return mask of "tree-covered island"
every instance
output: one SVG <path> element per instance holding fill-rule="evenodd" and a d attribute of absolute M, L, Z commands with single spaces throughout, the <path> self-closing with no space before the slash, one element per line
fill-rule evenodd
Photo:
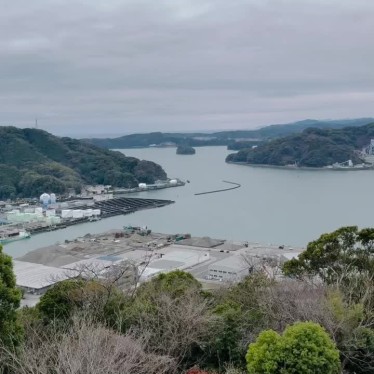
<path fill-rule="evenodd" d="M 186 145 L 181 145 L 177 147 L 176 154 L 181 155 L 192 155 L 196 153 L 196 151 L 193 147 Z"/>

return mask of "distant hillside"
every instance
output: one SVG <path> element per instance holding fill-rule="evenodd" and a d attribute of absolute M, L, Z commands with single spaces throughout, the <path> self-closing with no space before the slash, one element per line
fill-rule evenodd
<path fill-rule="evenodd" d="M 341 129 L 322 129 L 310 128 L 305 130 L 300 134 L 293 135 L 278 139 L 271 140 L 256 147 L 258 148 L 242 150 L 234 154 L 230 154 L 225 161 L 232 162 L 242 162 L 252 164 L 259 164 L 279 166 L 283 166 L 296 163 L 298 166 L 313 167 L 321 167 L 330 165 L 336 162 L 344 162 L 350 159 L 354 162 L 360 162 L 355 151 L 360 150 L 374 138 L 374 123 L 359 127 L 348 127 Z"/>
<path fill-rule="evenodd" d="M 258 140 L 265 140 L 272 139 L 296 133 L 300 133 L 307 128 L 311 127 L 320 128 L 342 128 L 348 126 L 361 126 L 373 122 L 374 118 L 361 118 L 359 119 L 322 121 L 314 120 L 307 120 L 286 124 L 280 124 L 267 126 L 256 130 L 241 130 L 225 131 L 210 133 L 168 133 L 156 132 L 141 134 L 133 134 L 115 138 L 104 138 L 82 139 L 87 142 L 104 148 L 115 149 L 142 147 L 147 147 L 153 145 L 160 145 L 168 143 L 172 143 L 176 145 L 203 146 L 228 145 L 235 149 L 234 140 L 242 141 L 243 139 Z"/>
<path fill-rule="evenodd" d="M 0 127 L 0 199 L 19 196 L 24 197 L 30 197 L 37 196 L 43 192 L 54 192 L 60 194 L 65 193 L 70 188 L 80 189 L 82 184 L 107 184 L 115 186 L 128 187 L 136 186 L 140 182 L 152 183 L 157 179 L 166 179 L 166 174 L 160 166 L 152 162 L 139 160 L 132 157 L 126 157 L 122 153 L 106 150 L 84 142 L 65 137 L 61 138 L 52 135 L 45 131 L 34 129 L 21 129 L 13 127 Z"/>

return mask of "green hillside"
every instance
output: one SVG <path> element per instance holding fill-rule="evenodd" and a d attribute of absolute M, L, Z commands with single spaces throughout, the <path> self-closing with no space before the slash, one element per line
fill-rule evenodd
<path fill-rule="evenodd" d="M 135 187 L 139 182 L 152 183 L 158 179 L 166 179 L 166 174 L 160 166 L 150 161 L 142 161 L 132 157 L 126 157 L 122 153 L 106 150 L 68 137 L 60 138 L 52 135 L 45 131 L 34 129 L 21 129 L 13 127 L 0 127 L 0 199 L 19 197 L 34 197 L 43 192 L 52 192 L 60 194 L 66 193 L 70 187 L 79 190 L 82 184 L 107 184 L 120 187 Z"/>
<path fill-rule="evenodd" d="M 225 161 L 232 162 L 242 162 L 252 164 L 259 164 L 279 166 L 283 166 L 296 163 L 298 166 L 313 167 L 321 167 L 330 165 L 336 162 L 344 162 L 350 159 L 354 162 L 360 162 L 355 150 L 360 150 L 374 138 L 374 123 L 359 127 L 348 127 L 341 129 L 320 129 L 312 128 L 304 130 L 301 134 L 293 135 L 282 138 L 269 141 L 260 145 L 256 148 L 242 150 L 234 154 L 230 154 Z"/>
<path fill-rule="evenodd" d="M 311 127 L 325 129 L 333 128 L 337 129 L 349 126 L 361 126 L 373 122 L 374 118 L 357 118 L 359 119 L 339 120 L 328 120 L 324 121 L 316 120 L 306 120 L 285 124 L 278 124 L 266 126 L 255 130 L 240 130 L 224 131 L 208 133 L 168 133 L 156 132 L 140 134 L 133 134 L 115 138 L 104 138 L 83 139 L 87 142 L 105 148 L 114 149 L 118 149 L 140 147 L 148 147 L 151 145 L 161 145 L 164 143 L 173 143 L 177 145 L 202 146 L 210 146 L 227 145 L 231 149 L 238 149 L 242 145 L 236 145 L 236 141 L 251 140 L 259 141 L 277 138 L 293 134 L 300 133 L 307 128 Z"/>

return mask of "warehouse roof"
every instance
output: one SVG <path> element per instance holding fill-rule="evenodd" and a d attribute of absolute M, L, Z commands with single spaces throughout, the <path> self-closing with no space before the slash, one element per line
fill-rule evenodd
<path fill-rule="evenodd" d="M 237 255 L 233 255 L 228 257 L 227 257 L 219 261 L 215 262 L 209 266 L 209 269 L 212 269 L 222 267 L 229 268 L 233 269 L 237 271 L 242 271 L 248 269 L 250 266 L 243 257 L 244 256 Z"/>
<path fill-rule="evenodd" d="M 66 270 L 42 265 L 23 261 L 13 260 L 14 268 L 14 272 L 16 276 L 16 282 L 17 286 L 35 289 L 41 289 L 52 285 L 58 282 L 70 278 Z"/>

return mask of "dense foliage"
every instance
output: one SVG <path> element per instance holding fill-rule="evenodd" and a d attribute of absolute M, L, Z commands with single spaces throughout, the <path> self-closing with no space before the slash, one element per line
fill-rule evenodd
<path fill-rule="evenodd" d="M 19 293 L 14 287 L 14 277 L 8 256 L 0 257 L 0 306 L 6 304 L 9 296 L 16 295 L 12 308 L 1 309 L 0 335 L 0 370 L 5 369 L 7 373 L 71 373 L 72 368 L 79 373 L 86 373 L 174 374 L 197 373 L 211 374 L 278 373 L 335 373 L 364 374 L 374 373 L 374 273 L 371 269 L 374 240 L 373 229 L 359 230 L 355 227 L 347 227 L 328 234 L 309 244 L 306 251 L 297 259 L 285 263 L 283 270 L 289 277 L 277 276 L 279 270 L 276 266 L 270 271 L 262 266 L 255 268 L 253 273 L 236 284 L 222 284 L 208 291 L 191 274 L 179 270 L 159 275 L 140 285 L 136 284 L 137 277 L 128 276 L 134 264 L 126 263 L 116 266 L 113 272 L 105 273 L 85 270 L 84 274 L 92 274 L 88 279 L 75 278 L 61 282 L 48 290 L 35 308 L 24 308 L 15 313 L 19 300 Z M 14 331 L 19 332 L 17 349 L 9 348 L 8 333 L 1 324 L 7 317 Z M 1 288 L 5 279 L 10 280 L 5 288 Z"/>
<path fill-rule="evenodd" d="M 240 140 L 238 141 L 233 141 L 228 144 L 227 149 L 230 150 L 236 150 L 249 149 L 254 147 L 262 143 L 262 141 L 248 141 Z"/>
<path fill-rule="evenodd" d="M 371 139 L 374 138 L 374 123 L 359 127 L 349 127 L 341 129 L 323 129 L 311 128 L 304 130 L 301 134 L 293 135 L 263 143 L 253 149 L 244 149 L 235 154 L 230 154 L 225 161 L 232 162 L 240 162 L 252 164 L 257 164 L 281 166 L 292 164 L 307 167 L 321 167 L 330 165 L 336 162 L 345 162 L 350 159 L 355 163 L 361 162 L 355 151 L 369 144 Z"/>
<path fill-rule="evenodd" d="M 338 281 L 343 283 L 350 280 L 355 277 L 357 284 L 360 278 L 365 277 L 374 273 L 374 229 L 370 228 L 359 230 L 357 226 L 341 228 L 331 233 L 324 234 L 318 239 L 309 243 L 306 250 L 297 258 L 286 262 L 283 268 L 284 273 L 289 276 L 311 276 L 318 275 L 325 283 L 332 284 Z M 357 292 L 361 291 L 358 288 Z"/>
<path fill-rule="evenodd" d="M 12 260 L 10 256 L 4 254 L 2 247 L 0 244 L 0 343 L 8 347 L 16 346 L 20 343 L 22 335 L 22 328 L 18 322 L 17 318 L 16 309 L 20 306 L 21 294 L 20 290 L 16 286 L 16 282 L 13 270 Z"/>
<path fill-rule="evenodd" d="M 153 183 L 158 179 L 166 179 L 166 174 L 160 166 L 150 161 L 141 161 L 132 157 L 126 157 L 121 153 L 103 149 L 71 138 L 59 138 L 41 130 L 33 129 L 22 129 L 11 127 L 0 127 L 0 199 L 20 197 L 34 197 L 44 192 L 52 192 L 60 194 L 66 193 L 70 187 L 79 190 L 82 184 L 107 184 L 120 187 L 134 187 L 140 182 Z"/>
<path fill-rule="evenodd" d="M 196 153 L 196 151 L 193 147 L 186 145 L 179 145 L 177 148 L 176 153 L 180 155 L 192 155 Z"/>
<path fill-rule="evenodd" d="M 122 148 L 145 147 L 152 145 L 160 145 L 164 143 L 173 143 L 177 145 L 186 144 L 192 146 L 206 146 L 229 145 L 234 144 L 233 140 L 241 140 L 245 139 L 255 141 L 266 139 L 271 139 L 301 132 L 307 128 L 313 127 L 318 128 L 340 128 L 348 126 L 362 126 L 374 121 L 372 118 L 362 118 L 358 119 L 329 121 L 307 120 L 286 124 L 280 124 L 267 126 L 256 130 L 237 130 L 208 133 L 169 133 L 155 132 L 151 133 L 126 135 L 118 138 L 94 139 L 84 139 L 90 143 L 102 147 L 116 149 Z"/>
<path fill-rule="evenodd" d="M 272 330 L 265 331 L 261 333 L 255 343 L 250 344 L 246 357 L 248 372 L 250 374 L 291 374 L 295 373 L 302 374 L 336 374 L 340 373 L 340 367 L 339 352 L 332 340 L 320 325 L 310 322 L 300 322 L 286 328 L 282 336 Z"/>

